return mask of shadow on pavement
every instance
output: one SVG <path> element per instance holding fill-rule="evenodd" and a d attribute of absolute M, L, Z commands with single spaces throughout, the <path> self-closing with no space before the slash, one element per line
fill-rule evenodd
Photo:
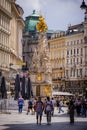
<path fill-rule="evenodd" d="M 8 128 L 3 129 L 5 130 L 87 130 L 87 122 L 74 122 L 76 123 L 72 125 L 67 122 L 62 122 L 54 123 L 53 121 L 51 125 L 47 125 L 46 123 L 42 123 L 41 125 L 38 125 L 34 123 L 30 124 L 12 124 L 2 125 Z"/>
<path fill-rule="evenodd" d="M 58 112 L 58 114 L 54 114 L 53 117 L 68 117 L 68 114 L 64 113 L 59 114 Z"/>

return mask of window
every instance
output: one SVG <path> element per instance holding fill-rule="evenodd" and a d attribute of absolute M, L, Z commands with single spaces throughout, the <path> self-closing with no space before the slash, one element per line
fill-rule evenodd
<path fill-rule="evenodd" d="M 76 41 L 74 41 L 74 46 L 76 43 Z"/>
<path fill-rule="evenodd" d="M 77 58 L 77 65 L 79 62 L 79 58 Z"/>
<path fill-rule="evenodd" d="M 67 55 L 69 55 L 69 50 L 67 50 Z"/>
<path fill-rule="evenodd" d="M 72 49 L 71 51 L 71 56 L 72 54 Z"/>
<path fill-rule="evenodd" d="M 67 46 L 69 46 L 69 42 L 67 42 Z"/>
<path fill-rule="evenodd" d="M 75 78 L 75 68 L 73 71 L 73 75 Z"/>
<path fill-rule="evenodd" d="M 82 59 L 81 57 L 80 62 L 82 65 Z"/>
<path fill-rule="evenodd" d="M 69 64 L 69 59 L 67 59 L 67 64 Z"/>
<path fill-rule="evenodd" d="M 77 54 L 79 54 L 79 49 L 77 49 Z"/>
<path fill-rule="evenodd" d="M 71 41 L 71 46 L 73 43 L 73 41 Z"/>
<path fill-rule="evenodd" d="M 71 66 L 72 64 L 72 58 L 71 60 Z"/>
<path fill-rule="evenodd" d="M 79 40 L 77 40 L 77 44 L 79 44 Z"/>
<path fill-rule="evenodd" d="M 77 78 L 79 76 L 78 69 L 77 70 Z"/>
<path fill-rule="evenodd" d="M 74 56 L 75 54 L 75 48 L 74 50 Z"/>
<path fill-rule="evenodd" d="M 81 55 L 83 55 L 83 49 L 81 47 Z"/>
<path fill-rule="evenodd" d="M 81 39 L 81 43 L 83 43 L 83 39 Z"/>
<path fill-rule="evenodd" d="M 85 71 L 85 75 L 87 78 L 87 68 Z"/>
<path fill-rule="evenodd" d="M 80 74 L 82 77 L 82 69 L 80 69 Z"/>

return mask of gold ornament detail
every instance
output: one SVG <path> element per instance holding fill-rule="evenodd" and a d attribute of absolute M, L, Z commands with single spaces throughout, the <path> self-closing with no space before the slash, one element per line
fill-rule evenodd
<path fill-rule="evenodd" d="M 44 18 L 41 16 L 39 18 L 39 22 L 37 23 L 36 28 L 39 32 L 46 32 L 48 28 Z"/>
<path fill-rule="evenodd" d="M 42 75 L 41 74 L 37 74 L 36 79 L 38 80 L 36 81 L 41 81 L 42 79 Z"/>

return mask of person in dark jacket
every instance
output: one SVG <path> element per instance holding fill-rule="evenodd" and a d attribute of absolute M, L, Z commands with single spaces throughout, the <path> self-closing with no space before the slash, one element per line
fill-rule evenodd
<path fill-rule="evenodd" d="M 69 111 L 70 123 L 70 124 L 74 124 L 74 110 L 75 106 L 74 105 L 74 101 L 71 99 L 69 103 L 69 108 L 68 106 Z"/>

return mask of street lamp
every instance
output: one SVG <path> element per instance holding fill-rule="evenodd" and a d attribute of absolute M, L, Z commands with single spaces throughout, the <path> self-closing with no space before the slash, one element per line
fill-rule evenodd
<path fill-rule="evenodd" d="M 87 24 L 87 5 L 86 5 L 84 0 L 83 0 L 81 5 L 80 8 L 85 10 L 85 15 L 84 22 L 86 22 Z M 87 35 L 84 39 L 87 43 Z"/>
<path fill-rule="evenodd" d="M 84 28 L 84 37 L 85 49 L 84 47 L 85 51 L 85 56 L 86 58 L 87 46 L 87 6 L 84 0 L 83 0 L 81 5 L 80 8 L 85 10 L 85 16 L 83 24 Z M 87 83 L 87 79 L 85 79 L 84 81 L 83 88 L 83 92 L 84 90 L 83 94 L 85 91 L 86 99 L 87 97 L 87 89 L 85 83 L 86 81 Z M 85 65 L 87 65 L 87 61 L 85 59 Z M 85 67 L 85 69 L 86 69 L 86 68 Z"/>

